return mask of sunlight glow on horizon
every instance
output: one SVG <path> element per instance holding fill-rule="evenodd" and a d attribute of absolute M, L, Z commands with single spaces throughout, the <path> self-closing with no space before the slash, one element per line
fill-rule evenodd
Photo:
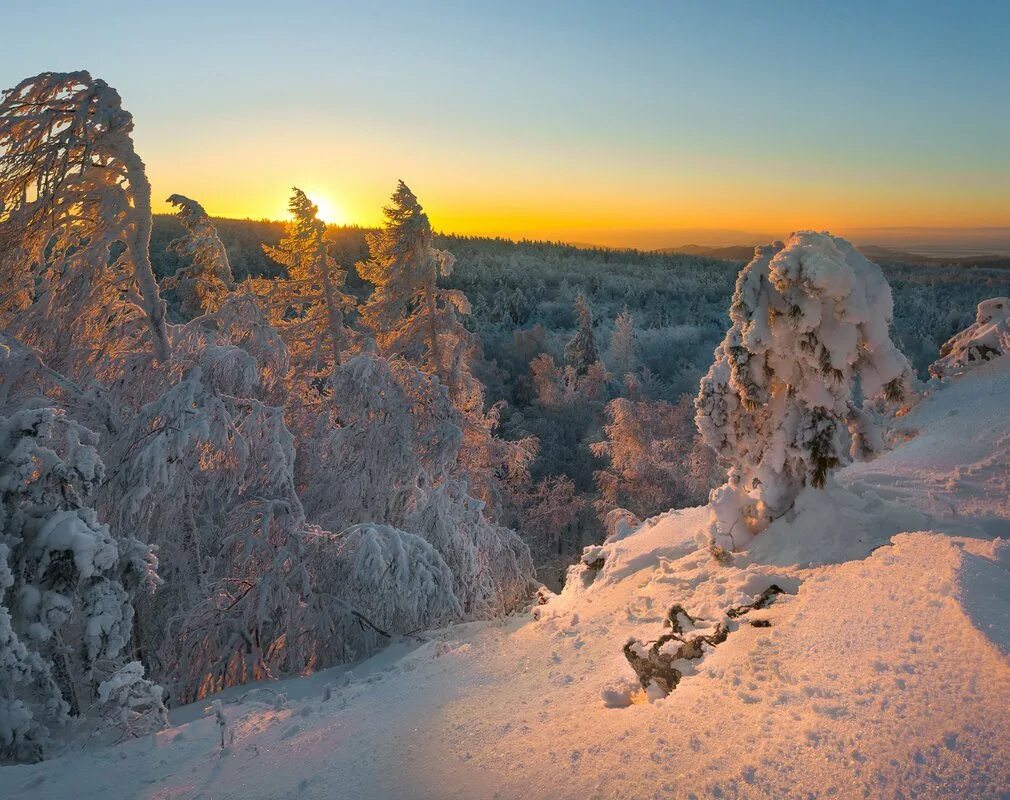
<path fill-rule="evenodd" d="M 723 243 L 739 243 L 740 234 L 783 236 L 796 229 L 845 231 L 884 227 L 1010 226 L 1010 90 L 1010 49 L 1003 47 L 1010 7 L 971 0 L 952 6 L 926 0 L 911 14 L 899 3 L 853 1 L 842 15 L 828 5 L 790 4 L 777 10 L 737 0 L 719 4 L 645 2 L 633 8 L 589 1 L 575 13 L 567 3 L 460 4 L 443 15 L 400 0 L 391 0 L 380 10 L 356 4 L 291 0 L 281 31 L 274 7 L 263 0 L 222 0 L 213 7 L 182 0 L 157 12 L 116 0 L 95 0 L 96 12 L 70 28 L 41 31 L 27 3 L 4 11 L 12 29 L 25 31 L 0 52 L 0 87 L 42 70 L 86 68 L 118 89 L 134 119 L 136 148 L 147 165 L 156 200 L 177 192 L 193 198 L 218 217 L 285 220 L 292 185 L 317 198 L 327 222 L 375 227 L 399 177 L 415 191 L 437 231 L 646 248 L 673 246 L 685 230 L 729 231 Z M 97 49 L 93 42 L 109 40 L 130 45 Z M 71 9 L 70 0 L 52 0 L 51 5 Z"/>

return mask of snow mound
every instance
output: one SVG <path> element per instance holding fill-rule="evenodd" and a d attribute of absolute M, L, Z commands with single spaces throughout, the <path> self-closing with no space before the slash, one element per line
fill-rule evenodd
<path fill-rule="evenodd" d="M 977 306 L 976 322 L 954 336 L 941 347 L 940 358 L 929 367 L 930 374 L 941 379 L 958 376 L 986 361 L 999 357 L 1010 349 L 1010 297 L 997 297 L 982 302 Z"/>

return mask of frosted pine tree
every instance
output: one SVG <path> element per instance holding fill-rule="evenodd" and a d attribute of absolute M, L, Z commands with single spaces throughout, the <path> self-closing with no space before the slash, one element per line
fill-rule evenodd
<path fill-rule="evenodd" d="M 451 402 L 460 413 L 465 443 L 460 450 L 457 473 L 466 476 L 471 492 L 485 503 L 488 515 L 497 518 L 516 493 L 528 483 L 528 467 L 536 453 L 537 441 L 530 437 L 514 442 L 495 437 L 503 405 L 486 408 L 485 388 L 473 373 L 473 364 L 481 359 L 478 339 L 463 326 L 462 317 L 470 314 L 470 305 L 464 293 L 439 287 L 438 279 L 450 274 L 456 260 L 450 253 L 434 248 L 430 222 L 414 193 L 400 180 L 385 213 L 385 227 L 368 237 L 371 259 L 357 266 L 361 275 L 376 287 L 362 311 L 362 321 L 372 330 L 383 356 L 399 355 L 422 370 L 436 375 L 447 388 Z"/>
<path fill-rule="evenodd" d="M 6 287 L 0 301 L 0 324 L 31 347 L 39 349 L 53 368 L 69 375 L 102 374 L 121 369 L 123 359 L 145 339 L 160 361 L 167 359 L 170 349 L 163 305 L 148 253 L 151 230 L 151 194 L 143 163 L 132 146 L 133 117 L 123 109 L 117 91 L 85 72 L 61 73 L 47 72 L 25 80 L 4 94 L 0 107 L 0 244 L 0 282 Z"/>
<path fill-rule="evenodd" d="M 198 202 L 178 194 L 173 194 L 166 201 L 178 208 L 177 218 L 186 230 L 185 235 L 169 243 L 166 249 L 179 255 L 189 263 L 180 268 L 172 278 L 163 281 L 163 287 L 175 289 L 181 301 L 182 312 L 188 318 L 199 316 L 203 312 L 215 310 L 234 284 L 234 280 L 227 252 L 205 210 Z"/>
<path fill-rule="evenodd" d="M 431 225 L 417 198 L 401 180 L 386 209 L 384 227 L 368 237 L 370 259 L 358 265 L 360 276 L 373 284 L 375 289 L 362 311 L 362 321 L 373 332 L 383 355 L 401 355 L 424 370 L 437 374 L 450 386 L 457 367 L 456 351 L 466 345 L 469 337 L 459 320 L 459 314 L 470 314 L 470 305 L 462 292 L 444 289 L 437 285 L 438 276 L 450 274 L 454 264 L 453 255 L 433 247 Z"/>
<path fill-rule="evenodd" d="M 740 272 L 730 311 L 731 325 L 700 388 L 696 403 L 696 421 L 703 438 L 729 467 L 728 482 L 712 494 L 711 544 L 727 550 L 739 547 L 789 509 L 803 486 L 822 487 L 831 471 L 845 464 L 871 440 L 861 429 L 867 423 L 860 410 L 863 400 L 880 395 L 895 403 L 907 395 L 912 377 L 911 367 L 889 338 L 892 309 L 891 291 L 879 268 L 841 238 L 813 232 L 794 233 L 787 242 L 758 248 L 752 261 Z"/>
<path fill-rule="evenodd" d="M 296 363 L 313 377 L 324 379 L 341 363 L 345 340 L 344 311 L 354 306 L 354 299 L 342 291 L 346 275 L 330 254 L 325 238 L 326 224 L 318 218 L 318 209 L 300 189 L 294 188 L 289 204 L 292 219 L 287 228 L 286 234 L 277 247 L 264 246 L 265 252 L 275 261 L 285 267 L 285 277 L 279 280 L 253 282 L 256 291 L 264 297 L 270 309 L 270 322 L 281 332 Z"/>
<path fill-rule="evenodd" d="M 641 365 L 638 342 L 635 330 L 634 317 L 626 306 L 615 320 L 614 327 L 606 355 L 606 364 L 617 379 L 623 380 L 625 376 L 636 371 Z"/>
<path fill-rule="evenodd" d="M 569 365 L 573 367 L 579 376 L 585 375 L 595 363 L 599 361 L 599 355 L 593 332 L 593 323 L 592 312 L 586 297 L 581 292 L 576 296 L 575 306 L 577 318 L 577 329 L 575 334 L 565 347 L 565 358 Z"/>
<path fill-rule="evenodd" d="M 93 445 L 95 436 L 57 409 L 35 407 L 0 419 L 0 760 L 35 760 L 45 755 L 54 728 L 86 715 L 94 703 L 125 710 L 126 697 L 101 696 L 100 686 L 123 667 L 134 620 L 133 595 L 141 589 L 150 589 L 155 579 L 150 551 L 133 538 L 115 538 L 88 503 L 90 493 L 104 478 L 104 468 Z M 146 681 L 139 666 L 130 667 L 135 673 L 129 711 L 131 723 L 150 712 L 161 718 L 160 692 Z"/>

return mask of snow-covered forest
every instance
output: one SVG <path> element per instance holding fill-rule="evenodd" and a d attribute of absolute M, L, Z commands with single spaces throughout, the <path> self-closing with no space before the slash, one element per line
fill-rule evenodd
<path fill-rule="evenodd" d="M 287 221 L 215 220 L 197 199 L 172 193 L 173 216 L 153 216 L 151 184 L 120 94 L 100 78 L 77 72 L 36 74 L 6 92 L 0 105 L 0 763 L 25 765 L 53 759 L 67 767 L 59 777 L 27 765 L 0 768 L 0 796 L 68 796 L 79 774 L 89 796 L 198 796 L 185 772 L 201 775 L 209 796 L 403 797 L 530 796 L 792 796 L 819 771 L 847 770 L 860 785 L 887 787 L 886 796 L 996 797 L 1007 788 L 1010 596 L 1006 549 L 1006 352 L 1010 347 L 1010 272 L 998 269 L 872 263 L 843 238 L 805 230 L 759 248 L 747 264 L 682 255 L 440 235 L 413 187 L 394 179 L 381 228 L 328 227 L 308 194 L 292 188 Z M 890 739 L 870 754 L 857 729 L 873 713 L 873 737 L 910 724 L 917 750 Z M 81 752 L 133 761 L 117 788 Z M 831 665 L 822 638 L 861 640 L 835 658 L 865 673 Z M 570 785 L 529 791 L 556 768 L 572 773 Z M 230 783 L 263 756 L 254 790 Z M 737 726 L 764 738 L 753 750 L 734 740 Z M 380 767 L 404 743 L 405 773 Z M 286 755 L 303 757 L 305 775 L 279 768 Z M 949 677 L 958 653 L 969 653 L 964 680 Z M 933 695 L 932 675 L 954 684 Z M 656 772 L 671 751 L 678 766 Z"/>
<path fill-rule="evenodd" d="M 620 506 L 644 519 L 671 507 L 701 504 L 722 475 L 695 431 L 693 398 L 730 321 L 727 315 L 740 263 L 670 253 L 578 248 L 563 244 L 435 235 L 437 246 L 456 255 L 455 268 L 442 284 L 464 292 L 472 307 L 463 324 L 477 336 L 482 350 L 473 370 L 484 384 L 488 404 L 503 401 L 498 434 L 513 441 L 535 436 L 539 447 L 528 468 L 531 481 L 506 519 L 532 548 L 540 579 L 555 587 L 583 546 L 597 542 L 605 531 L 607 511 Z M 999 268 L 885 263 L 881 265 L 894 297 L 892 337 L 923 380 L 943 343 L 973 322 L 976 305 L 988 297 L 1010 295 L 1010 271 Z M 279 266 L 265 255 L 262 245 L 274 246 L 284 234 L 280 222 L 216 220 L 237 278 L 277 276 Z M 569 343 L 579 335 L 579 295 L 586 300 L 592 320 L 592 339 L 606 379 L 561 389 Z M 183 233 L 176 217 L 155 216 L 151 257 L 158 276 L 172 276 L 185 262 L 167 245 Z M 366 229 L 330 226 L 327 233 L 335 259 L 352 265 L 367 257 Z M 348 292 L 364 302 L 371 287 L 352 269 L 347 280 Z M 621 440 L 614 462 L 608 450 L 608 425 Z M 175 315 L 179 299 L 165 291 L 170 315 Z"/>

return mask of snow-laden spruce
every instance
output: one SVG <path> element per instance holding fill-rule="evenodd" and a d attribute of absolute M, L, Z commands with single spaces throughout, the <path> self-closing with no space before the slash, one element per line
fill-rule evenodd
<path fill-rule="evenodd" d="M 950 338 L 940 349 L 940 358 L 929 367 L 930 374 L 941 379 L 956 377 L 986 361 L 999 357 L 1010 350 L 1010 297 L 996 297 L 979 303 L 975 322 L 967 328 Z"/>
<path fill-rule="evenodd" d="M 861 409 L 863 401 L 881 395 L 893 403 L 906 397 L 913 375 L 908 361 L 891 341 L 892 296 L 880 269 L 842 238 L 806 231 L 793 234 L 787 242 L 758 247 L 752 260 L 739 274 L 730 311 L 731 325 L 715 354 L 715 361 L 702 381 L 696 401 L 696 421 L 703 438 L 729 466 L 727 483 L 712 493 L 711 545 L 727 550 L 739 548 L 789 509 L 804 485 L 823 486 L 830 471 L 874 450 L 871 424 Z"/>
<path fill-rule="evenodd" d="M 178 194 L 173 194 L 166 201 L 178 208 L 177 218 L 186 231 L 184 235 L 169 243 L 166 249 L 177 254 L 190 263 L 184 265 L 170 278 L 162 281 L 161 288 L 174 288 L 180 298 L 183 314 L 189 317 L 195 317 L 206 311 L 214 311 L 234 284 L 234 280 L 227 252 L 206 212 L 200 203 Z"/>
<path fill-rule="evenodd" d="M 286 228 L 285 236 L 276 247 L 263 246 L 264 251 L 273 260 L 285 268 L 285 277 L 273 280 L 255 280 L 252 284 L 268 309 L 270 321 L 282 334 L 290 351 L 299 359 L 302 370 L 301 381 L 306 382 L 327 378 L 341 362 L 345 340 L 344 311 L 354 307 L 354 298 L 342 292 L 347 273 L 329 253 L 329 246 L 325 239 L 326 225 L 318 216 L 318 209 L 302 190 L 295 188 L 288 204 L 292 219 Z"/>
<path fill-rule="evenodd" d="M 162 719 L 161 690 L 144 679 L 140 664 L 125 665 L 125 653 L 131 637 L 134 618 L 133 597 L 140 589 L 150 589 L 154 579 L 151 551 L 132 537 L 116 538 L 88 504 L 89 496 L 106 474 L 94 446 L 95 435 L 55 408 L 27 408 L 9 417 L 0 417 L 0 760 L 36 760 L 46 754 L 54 728 L 88 717 L 90 711 L 104 707 L 103 714 L 127 727 L 148 730 L 137 718 Z"/>

